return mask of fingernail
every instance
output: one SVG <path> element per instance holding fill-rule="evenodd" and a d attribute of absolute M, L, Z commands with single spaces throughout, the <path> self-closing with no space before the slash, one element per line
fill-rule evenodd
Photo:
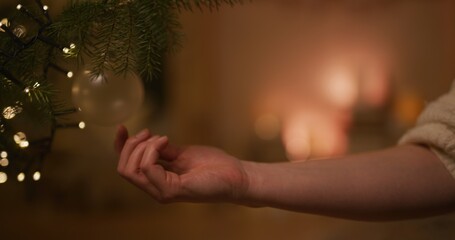
<path fill-rule="evenodd" d="M 168 139 L 168 137 L 166 136 L 161 136 L 159 139 L 159 141 L 164 141 Z"/>
<path fill-rule="evenodd" d="M 145 129 L 143 130 L 136 135 L 136 137 L 140 138 L 145 137 L 148 133 L 148 129 Z"/>

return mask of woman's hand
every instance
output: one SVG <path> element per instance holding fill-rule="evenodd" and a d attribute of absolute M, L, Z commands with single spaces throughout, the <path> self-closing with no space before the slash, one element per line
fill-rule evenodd
<path fill-rule="evenodd" d="M 167 138 L 151 134 L 147 129 L 132 137 L 128 137 L 127 129 L 120 127 L 116 138 L 116 148 L 120 155 L 118 170 L 121 175 L 162 203 L 181 201 L 203 202 L 226 201 L 253 206 L 268 206 L 296 211 L 362 220 L 387 220 L 426 216 L 453 211 L 455 207 L 455 181 L 447 169 L 432 151 L 425 147 L 414 145 L 406 145 L 363 154 L 344 156 L 332 159 L 303 161 L 291 163 L 263 164 L 239 160 L 215 148 L 196 146 L 180 148 L 170 145 Z"/>
<path fill-rule="evenodd" d="M 242 162 L 220 150 L 215 148 L 199 146 L 177 147 L 170 144 L 167 137 L 154 135 L 145 129 L 135 136 L 129 137 L 127 130 L 124 126 L 119 126 L 115 142 L 115 147 L 120 156 L 117 169 L 120 175 L 149 194 L 159 202 L 164 203 L 180 201 L 202 202 L 225 201 L 237 202 L 247 190 L 249 181 Z"/>

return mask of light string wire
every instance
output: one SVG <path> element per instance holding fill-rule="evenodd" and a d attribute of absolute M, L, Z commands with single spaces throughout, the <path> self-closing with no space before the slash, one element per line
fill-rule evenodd
<path fill-rule="evenodd" d="M 6 65 L 17 58 L 24 50 L 29 48 L 39 41 L 45 43 L 48 47 L 48 60 L 43 67 L 43 75 L 46 80 L 48 77 L 48 69 L 52 68 L 64 74 L 69 78 L 73 78 L 73 72 L 59 66 L 51 61 L 55 48 L 67 54 L 70 49 L 76 48 L 74 44 L 70 44 L 69 48 L 57 43 L 44 34 L 47 28 L 53 23 L 48 11 L 49 7 L 45 5 L 39 0 L 35 0 L 35 4 L 41 9 L 41 14 L 45 17 L 45 21 L 41 20 L 39 16 L 36 16 L 23 5 L 18 3 L 16 9 L 37 23 L 39 26 L 38 32 L 29 40 L 25 42 L 14 33 L 7 24 L 0 23 L 0 27 L 10 38 L 17 48 L 11 53 L 0 49 L 0 55 L 2 55 L 4 60 L 0 65 L 0 74 L 6 77 L 2 80 L 8 80 L 23 90 L 25 94 L 29 94 L 35 88 L 39 87 L 38 81 L 32 86 L 28 86 L 22 81 L 9 71 Z M 22 182 L 30 179 L 34 181 L 40 180 L 41 176 L 41 172 L 45 157 L 50 152 L 55 136 L 56 130 L 60 128 L 74 128 L 85 129 L 85 122 L 67 124 L 59 123 L 58 118 L 78 112 L 78 108 L 70 108 L 57 111 L 54 109 L 52 101 L 49 100 L 48 106 L 52 113 L 51 124 L 51 131 L 50 136 L 29 142 L 25 140 L 16 143 L 22 148 L 18 150 L 34 149 L 37 154 L 28 156 L 28 160 L 25 165 L 19 166 L 13 161 L 7 160 L 25 156 L 23 152 L 17 153 L 12 152 L 5 149 L 0 149 L 1 152 L 8 156 L 4 162 L 7 166 L 0 166 L 0 183 L 6 182 L 7 176 L 1 169 L 11 165 L 16 165 L 16 177 L 17 181 Z M 0 121 L 1 127 L 6 126 Z M 2 163 L 0 158 L 0 165 Z"/>

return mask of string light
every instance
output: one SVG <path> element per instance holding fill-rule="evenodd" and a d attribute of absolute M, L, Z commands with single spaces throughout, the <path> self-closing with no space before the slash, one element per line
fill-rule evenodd
<path fill-rule="evenodd" d="M 0 32 L 4 32 L 6 31 L 1 28 L 3 25 L 7 27 L 9 26 L 9 20 L 7 18 L 3 18 L 0 22 Z"/>
<path fill-rule="evenodd" d="M 7 174 L 3 172 L 0 172 L 0 184 L 5 183 L 7 180 Z"/>
<path fill-rule="evenodd" d="M 29 142 L 27 141 L 25 133 L 21 132 L 19 132 L 15 134 L 13 138 L 17 145 L 18 143 L 19 147 L 23 148 L 27 148 L 29 146 Z"/>
<path fill-rule="evenodd" d="M 17 132 L 13 137 L 14 141 L 18 144 L 21 142 L 26 140 L 26 136 L 25 133 L 21 132 Z"/>
<path fill-rule="evenodd" d="M 16 114 L 15 113 L 15 109 L 13 107 L 9 106 L 5 108 L 4 107 L 3 113 L 3 117 L 6 119 L 10 119 L 14 118 Z"/>
<path fill-rule="evenodd" d="M 31 88 L 29 87 L 25 87 L 24 90 L 25 93 L 29 94 L 31 90 Z M 37 82 L 35 82 L 33 86 L 33 89 L 35 89 L 39 87 L 41 85 Z"/>
<path fill-rule="evenodd" d="M 47 20 L 44 22 L 43 18 L 35 15 L 35 11 L 29 11 L 26 6 L 19 4 L 16 5 L 16 9 L 35 21 L 40 26 L 37 34 L 29 40 L 23 39 L 33 33 L 28 29 L 28 25 L 12 24 L 12 28 L 10 28 L 10 22 L 6 17 L 0 20 L 0 33 L 5 32 L 18 47 L 19 50 L 0 52 L 7 58 L 15 59 L 18 52 L 19 52 L 38 41 L 61 50 L 67 54 L 72 54 L 71 50 L 77 48 L 73 42 L 67 48 L 53 41 L 53 39 L 45 35 L 46 29 L 52 22 L 48 13 L 49 5 L 42 5 L 41 1 L 37 0 L 38 9 L 40 8 L 43 10 L 41 14 L 45 16 Z M 23 84 L 28 81 L 19 81 L 22 79 L 16 79 L 14 75 L 10 73 L 5 64 L 1 64 L 4 66 L 0 66 L 1 74 L 6 82 L 17 85 L 24 93 L 30 96 L 32 91 L 40 87 L 40 83 L 36 82 L 29 84 Z M 6 121 L 15 117 L 24 110 L 21 102 L 16 104 L 10 104 L 0 107 L 0 134 L 6 131 Z M 25 133 L 21 132 L 13 133 L 13 136 L 9 135 L 8 138 L 13 138 L 14 142 L 21 148 L 27 148 L 30 144 Z M 8 155 L 15 155 L 10 152 L 0 151 L 0 167 L 5 167 L 9 165 Z M 13 180 L 15 176 L 19 182 L 23 182 L 29 173 L 27 172 L 20 172 L 9 176 Z M 35 181 L 41 180 L 41 174 L 38 170 L 28 176 Z M 0 183 L 5 183 L 8 178 L 6 172 L 0 172 Z M 62 74 L 65 74 L 69 79 L 74 76 L 74 72 L 63 69 Z M 43 68 L 47 69 L 47 65 L 44 64 Z M 56 124 L 52 125 L 53 129 Z M 25 166 L 29 167 L 30 165 Z"/>
<path fill-rule="evenodd" d="M 69 71 L 51 62 L 50 64 L 49 62 L 49 67 L 51 67 L 60 72 L 65 74 L 67 77 L 68 78 L 72 78 L 74 75 L 75 74 L 71 71 Z"/>
<path fill-rule="evenodd" d="M 79 121 L 78 127 L 81 129 L 85 129 L 86 125 L 85 122 L 81 121 L 80 123 Z"/>
<path fill-rule="evenodd" d="M 4 26 L 3 25 L 7 26 L 11 25 L 9 23 L 9 21 L 7 18 L 3 18 L 0 22 L 0 26 Z"/>
<path fill-rule="evenodd" d="M 0 166 L 5 167 L 7 167 L 9 164 L 9 160 L 6 158 L 2 158 L 0 161 Z"/>
<path fill-rule="evenodd" d="M 41 173 L 38 171 L 36 171 L 33 175 L 33 180 L 35 181 L 39 181 L 41 177 Z"/>
<path fill-rule="evenodd" d="M 17 175 L 17 179 L 19 182 L 23 182 L 25 179 L 25 174 L 22 172 Z"/>
<path fill-rule="evenodd" d="M 19 146 L 22 148 L 27 148 L 29 146 L 29 142 L 27 141 L 23 141 L 19 143 Z"/>
<path fill-rule="evenodd" d="M 5 107 L 2 113 L 3 113 L 3 117 L 6 119 L 11 119 L 15 117 L 16 115 L 16 111 L 14 107 L 8 106 L 9 107 Z"/>
<path fill-rule="evenodd" d="M 22 108 L 19 106 L 11 107 L 13 106 L 8 106 L 3 109 L 2 114 L 5 119 L 9 119 L 8 120 L 13 118 L 18 114 L 22 112 Z"/>
<path fill-rule="evenodd" d="M 9 165 L 9 163 L 8 158 L 7 160 L 8 155 L 6 151 L 2 151 L 0 154 L 0 158 L 1 158 L 0 162 L 0 166 L 5 167 Z"/>

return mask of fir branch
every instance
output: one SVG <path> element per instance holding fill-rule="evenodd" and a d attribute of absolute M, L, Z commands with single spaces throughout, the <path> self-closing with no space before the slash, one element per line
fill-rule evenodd
<path fill-rule="evenodd" d="M 200 10 L 204 10 L 202 9 L 207 8 L 211 11 L 214 10 L 218 10 L 221 5 L 223 4 L 227 4 L 231 6 L 235 5 L 236 4 L 241 4 L 245 1 L 241 0 L 172 0 L 171 3 L 177 7 L 177 9 L 182 9 L 190 11 L 192 11 L 195 7 L 199 9 Z"/>
<path fill-rule="evenodd" d="M 29 87 L 30 91 L 28 95 L 29 99 L 29 102 L 36 102 L 38 106 L 41 105 L 43 106 L 51 104 L 51 96 L 56 94 L 57 93 L 55 89 L 52 84 L 49 83 L 49 81 L 46 81 L 45 76 L 41 75 L 31 75 L 29 76 L 24 76 L 25 82 Z"/>
<path fill-rule="evenodd" d="M 41 152 L 34 151 L 35 156 L 28 150 L 19 148 L 12 137 L 17 131 L 13 127 L 11 122 L 0 115 L 0 127 L 4 128 L 0 133 L 0 150 L 7 149 L 9 156 L 15 159 L 10 165 L 15 169 L 26 171 L 31 168 L 38 152 L 40 160 L 49 151 L 56 131 L 61 125 L 61 118 L 78 110 L 64 102 L 56 99 L 56 91 L 47 79 L 47 70 L 60 54 L 63 48 L 75 43 L 77 47 L 65 52 L 64 57 L 77 57 L 80 64 L 84 58 L 89 58 L 91 74 L 101 74 L 106 70 L 112 70 L 119 75 L 130 71 L 139 72 L 148 81 L 159 72 L 164 55 L 179 46 L 182 34 L 178 14 L 179 10 L 207 9 L 211 11 L 219 9 L 222 4 L 232 5 L 244 2 L 240 0 L 79 0 L 72 0 L 69 8 L 64 10 L 58 22 L 52 23 L 40 0 L 35 0 L 36 5 L 24 7 L 21 11 L 14 11 L 11 21 L 17 23 L 28 21 L 40 26 L 38 31 L 25 38 L 17 38 L 11 30 L 6 34 L 0 34 L 0 84 L 0 111 L 9 106 L 23 106 L 27 116 L 37 120 L 31 123 L 47 123 L 51 133 L 49 137 L 44 138 L 45 147 L 38 141 L 30 143 L 41 149 Z"/>
<path fill-rule="evenodd" d="M 93 26 L 96 21 L 105 10 L 105 6 L 103 4 L 96 2 L 82 2 L 73 0 L 68 8 L 64 10 L 59 20 L 51 25 L 49 29 L 50 36 L 52 36 L 59 42 L 67 44 L 71 43 L 75 43 L 77 47 L 75 54 L 78 58 L 79 63 L 83 64 L 83 55 L 88 52 L 87 46 L 93 46 L 90 36 Z"/>
<path fill-rule="evenodd" d="M 90 66 L 92 74 L 95 76 L 99 75 L 103 73 L 105 69 L 112 70 L 112 63 L 108 62 L 113 58 L 114 59 L 118 56 L 113 56 L 119 53 L 114 52 L 115 47 L 114 44 L 122 44 L 121 40 L 119 41 L 116 34 L 116 29 L 119 19 L 118 20 L 119 15 L 117 11 L 109 11 L 104 13 L 97 25 L 93 30 L 93 49 L 89 49 L 89 56 L 91 59 Z"/>
<path fill-rule="evenodd" d="M 45 80 L 44 76 L 40 75 L 23 75 L 22 80 L 24 85 L 29 87 L 30 90 L 29 93 L 25 93 L 23 88 L 18 86 L 14 84 L 9 80 L 5 78 L 1 79 L 0 100 L 6 106 L 12 105 L 17 102 L 26 103 L 30 103 L 34 104 L 36 108 L 46 109 L 46 105 L 49 105 L 50 103 L 51 96 L 55 94 L 55 89 L 49 82 Z"/>
<path fill-rule="evenodd" d="M 140 62 L 142 67 L 138 69 L 141 75 L 145 76 L 145 80 L 149 80 L 153 78 L 154 75 L 160 71 L 160 67 L 163 55 L 174 47 L 179 45 L 181 33 L 181 27 L 174 9 L 175 8 L 170 1 L 156 0 L 158 1 L 138 0 L 134 2 L 137 9 L 137 22 L 134 26 L 139 34 L 137 41 L 138 51 L 138 62 Z"/>
<path fill-rule="evenodd" d="M 12 73 L 17 76 L 26 75 L 30 75 L 35 74 L 38 72 L 42 73 L 42 67 L 46 62 L 51 60 L 48 55 L 48 52 L 52 47 L 42 42 L 38 41 L 29 47 L 23 49 L 16 54 L 15 58 L 8 62 L 5 66 L 9 68 Z"/>
<path fill-rule="evenodd" d="M 115 35 L 118 40 L 123 40 L 123 43 L 118 44 L 118 46 L 115 46 L 115 53 L 111 55 L 113 55 L 113 68 L 117 74 L 125 74 L 129 72 L 133 71 L 137 69 L 137 52 L 137 40 L 138 36 L 137 29 L 133 27 L 135 24 L 134 18 L 137 17 L 135 9 L 130 3 L 126 3 L 121 6 L 119 10 L 119 15 L 125 17 L 123 21 L 118 21 L 116 30 Z"/>

